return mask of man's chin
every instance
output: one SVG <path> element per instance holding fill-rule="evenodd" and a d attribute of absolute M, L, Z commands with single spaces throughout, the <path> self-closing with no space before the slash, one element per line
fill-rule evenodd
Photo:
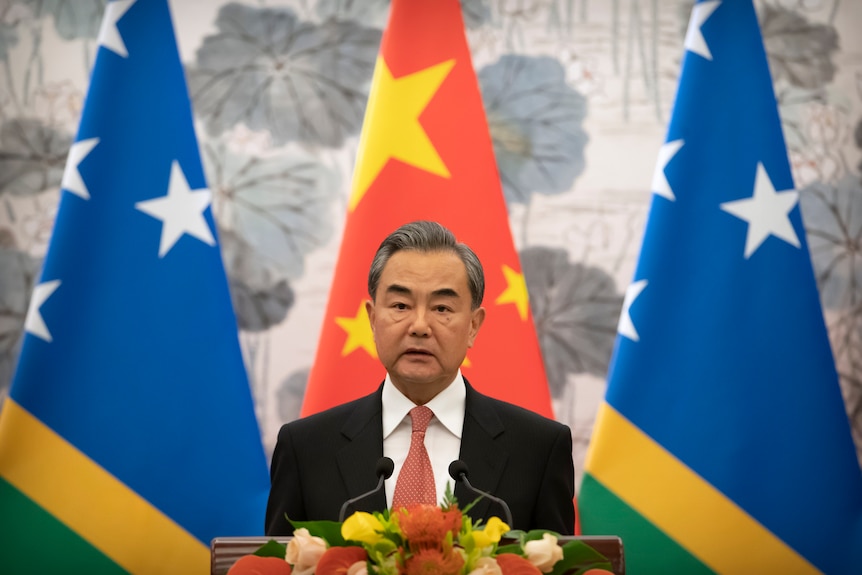
<path fill-rule="evenodd" d="M 416 388 L 423 387 L 437 387 L 444 388 L 454 379 L 454 375 L 451 377 L 445 377 L 441 371 L 437 370 L 404 370 L 389 374 L 393 381 L 405 386 Z"/>

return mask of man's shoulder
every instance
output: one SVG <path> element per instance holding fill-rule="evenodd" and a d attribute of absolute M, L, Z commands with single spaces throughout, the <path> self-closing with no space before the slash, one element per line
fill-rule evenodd
<path fill-rule="evenodd" d="M 569 428 L 564 424 L 522 407 L 484 394 L 472 388 L 468 388 L 468 410 L 471 409 L 470 404 L 473 403 L 473 408 L 484 409 L 492 409 L 504 423 L 513 423 L 522 424 L 532 428 L 539 427 L 558 430 Z"/>
<path fill-rule="evenodd" d="M 321 429 L 340 429 L 343 424 L 355 416 L 368 417 L 380 412 L 380 395 L 379 390 L 368 395 L 334 406 L 323 411 L 294 420 L 283 425 L 281 429 L 289 429 L 293 433 L 300 433 L 306 431 L 317 431 Z"/>

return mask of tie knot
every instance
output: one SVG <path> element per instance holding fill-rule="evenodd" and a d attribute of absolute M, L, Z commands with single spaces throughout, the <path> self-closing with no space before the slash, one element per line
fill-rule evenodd
<path fill-rule="evenodd" d="M 427 406 L 418 406 L 410 410 L 410 414 L 412 419 L 412 432 L 425 432 L 430 421 L 434 414 Z"/>

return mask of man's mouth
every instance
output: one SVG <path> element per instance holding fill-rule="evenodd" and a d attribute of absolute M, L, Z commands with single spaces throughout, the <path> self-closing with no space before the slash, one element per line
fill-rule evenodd
<path fill-rule="evenodd" d="M 419 355 L 424 356 L 428 356 L 432 355 L 429 351 L 422 349 L 409 349 L 404 352 L 404 355 L 410 355 L 417 356 Z"/>

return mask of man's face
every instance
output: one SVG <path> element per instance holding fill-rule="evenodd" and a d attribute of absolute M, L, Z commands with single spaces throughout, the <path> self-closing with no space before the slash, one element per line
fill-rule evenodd
<path fill-rule="evenodd" d="M 410 250 L 396 252 L 384 266 L 374 301 L 365 302 L 379 357 L 397 388 L 417 404 L 423 404 L 443 390 L 454 378 L 468 350 L 472 346 L 484 318 L 484 309 L 471 310 L 471 299 L 465 266 L 458 256 L 451 252 L 435 252 L 425 253 Z"/>

